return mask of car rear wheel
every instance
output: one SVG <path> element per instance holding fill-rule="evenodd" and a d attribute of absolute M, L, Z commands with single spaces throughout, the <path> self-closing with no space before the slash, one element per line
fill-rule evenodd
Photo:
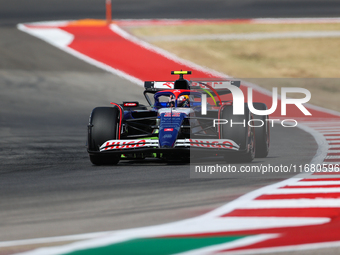
<path fill-rule="evenodd" d="M 114 165 L 118 164 L 121 155 L 103 154 L 91 154 L 91 152 L 99 152 L 99 148 L 105 141 L 117 139 L 118 135 L 119 119 L 119 109 L 115 107 L 97 107 L 91 113 L 88 131 L 88 149 L 90 152 L 90 160 L 93 164 L 98 165 Z"/>
<path fill-rule="evenodd" d="M 259 123 L 255 123 L 254 125 L 259 125 L 263 123 L 263 126 L 254 128 L 255 130 L 256 150 L 255 157 L 258 158 L 264 158 L 268 156 L 269 150 L 270 136 L 269 125 L 268 119 L 269 119 L 268 115 L 255 115 L 254 113 L 254 119 L 260 120 L 263 122 Z M 253 105 L 255 109 L 260 110 L 267 110 L 267 106 L 263 103 L 254 103 Z"/>
<path fill-rule="evenodd" d="M 250 162 L 254 159 L 255 155 L 255 135 L 254 128 L 248 125 L 249 120 L 252 120 L 252 115 L 247 105 L 245 103 L 245 111 L 244 115 L 233 115 L 233 105 L 228 105 L 223 107 L 220 115 L 220 119 L 224 119 L 229 122 L 226 124 L 220 125 L 221 139 L 228 139 L 232 140 L 237 143 L 240 147 L 241 152 L 226 152 L 225 159 L 228 163 L 233 162 Z"/>

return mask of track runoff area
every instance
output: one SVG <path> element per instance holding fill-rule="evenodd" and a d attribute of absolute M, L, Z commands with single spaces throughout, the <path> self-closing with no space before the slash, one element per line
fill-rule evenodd
<path fill-rule="evenodd" d="M 215 253 L 224 254 L 269 253 L 273 252 L 336 247 L 340 246 L 340 175 L 339 171 L 340 161 L 340 113 L 306 104 L 302 104 L 310 115 L 293 105 L 287 105 L 287 113 L 284 117 L 313 136 L 318 144 L 318 151 L 310 164 L 297 172 L 299 175 L 281 182 L 258 189 L 202 216 L 168 224 L 106 233 L 89 233 L 87 238 L 91 239 L 62 246 L 34 250 L 23 254 L 45 255 L 50 254 L 207 254 Z M 250 20 L 125 20 L 115 21 L 108 25 L 106 21 L 88 20 L 19 24 L 18 29 L 37 37 L 72 55 L 109 72 L 125 78 L 142 87 L 144 80 L 173 80 L 170 74 L 170 70 L 191 70 L 193 78 L 209 77 L 214 78 L 228 78 L 228 76 L 191 63 L 143 41 L 126 32 L 123 26 L 138 25 L 156 25 L 163 26 L 177 24 L 242 23 L 315 23 L 340 22 L 340 19 L 254 19 Z M 242 91 L 246 97 L 248 88 L 252 88 L 254 100 L 272 106 L 272 94 L 256 85 L 243 82 Z M 270 115 L 271 119 L 278 119 L 282 125 L 281 104 L 282 98 L 278 97 L 276 110 Z M 55 237 L 59 240 L 76 240 L 71 237 Z M 30 240 L 22 240 L 23 243 L 30 243 Z"/>

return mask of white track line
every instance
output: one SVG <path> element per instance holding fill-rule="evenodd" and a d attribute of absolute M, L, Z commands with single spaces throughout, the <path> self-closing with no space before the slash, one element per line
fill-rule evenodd
<path fill-rule="evenodd" d="M 314 128 L 321 131 L 325 131 L 330 130 L 328 131 L 332 130 L 340 132 L 340 128 L 338 127 L 334 127 L 330 126 L 332 127 L 316 127 Z"/>
<path fill-rule="evenodd" d="M 31 35 L 37 37 L 54 46 L 90 64 L 106 71 L 114 74 L 131 82 L 140 86 L 144 86 L 144 82 L 124 72 L 98 61 L 91 58 L 68 47 L 68 45 L 73 41 L 73 35 L 66 32 L 60 29 L 56 28 L 55 29 L 51 28 L 36 28 L 32 29 L 28 27 L 23 24 L 18 24 L 17 27 L 18 29 Z M 47 31 L 52 30 L 49 32 Z"/>
<path fill-rule="evenodd" d="M 340 174 L 329 174 L 327 175 L 315 175 L 312 177 L 310 178 L 320 179 L 320 178 L 324 179 L 339 178 L 340 180 Z M 331 173 L 331 171 L 329 172 Z"/>
<path fill-rule="evenodd" d="M 339 247 L 340 245 L 340 241 L 336 241 L 334 242 L 312 243 L 299 245 L 283 246 L 270 248 L 250 249 L 238 251 L 233 251 L 222 253 L 217 253 L 220 255 L 236 255 L 257 254 L 264 254 L 269 253 L 276 254 L 280 252 L 293 252 L 293 254 L 299 254 L 299 251 L 310 250 L 314 250 L 326 248 Z M 316 252 L 310 252 L 307 254 L 324 254 L 320 251 L 321 252 L 314 251 Z"/>
<path fill-rule="evenodd" d="M 11 247 L 23 245 L 39 244 L 57 242 L 73 241 L 103 237 L 107 236 L 108 234 L 112 234 L 115 232 L 111 231 L 106 231 L 108 232 L 98 232 L 82 234 L 72 235 L 61 236 L 51 237 L 42 238 L 28 239 L 21 240 L 7 241 L 0 242 L 0 247 Z"/>
<path fill-rule="evenodd" d="M 214 76 L 227 78 L 231 77 L 227 75 L 208 68 L 207 67 L 203 67 L 187 60 L 185 60 L 181 58 L 176 55 L 169 52 L 146 42 L 130 34 L 118 26 L 114 24 L 112 24 L 111 26 L 110 24 L 110 29 L 117 34 L 122 37 L 129 41 L 130 41 L 152 52 L 154 52 L 166 58 L 190 67 L 196 70 L 198 70 L 204 73 L 209 77 Z"/>
<path fill-rule="evenodd" d="M 306 125 L 308 124 L 302 124 L 300 123 L 297 127 L 307 132 L 313 136 L 316 142 L 318 147 L 317 151 L 312 160 L 310 163 L 311 164 L 321 164 L 326 156 L 327 156 L 329 146 L 324 136 L 320 133 L 314 129 L 308 126 Z"/>
<path fill-rule="evenodd" d="M 81 249 L 88 249 L 100 246 L 104 246 L 129 240 L 136 238 L 144 238 L 171 235 L 189 235 L 202 233 L 202 229 L 204 229 L 203 233 L 213 233 L 227 231 L 247 230 L 252 229 L 289 227 L 306 226 L 324 224 L 329 222 L 330 218 L 320 217 L 267 217 L 231 217 L 209 218 L 202 218 L 202 216 L 186 220 L 160 225 L 126 230 L 116 231 L 114 235 L 83 241 L 61 246 L 42 248 L 35 250 L 22 253 L 20 254 L 33 255 L 52 255 L 68 253 Z"/>
<path fill-rule="evenodd" d="M 279 236 L 278 234 L 262 234 L 258 235 L 250 236 L 235 240 L 236 241 L 228 242 L 223 244 L 217 245 L 208 246 L 204 248 L 197 249 L 186 252 L 175 254 L 178 255 L 202 255 L 213 254 L 217 252 L 220 254 L 218 251 L 229 249 L 234 249 L 240 247 L 249 245 L 253 244 L 270 239 L 275 238 Z"/>
<path fill-rule="evenodd" d="M 270 191 L 267 193 L 265 194 L 298 194 L 317 193 L 339 193 L 340 195 L 340 188 L 287 188 L 283 189 L 278 189 Z"/>
<path fill-rule="evenodd" d="M 294 184 L 290 185 L 291 186 L 315 186 L 332 185 L 340 185 L 340 181 L 305 181 L 303 182 L 298 182 Z M 318 175 L 316 178 L 320 178 Z"/>
<path fill-rule="evenodd" d="M 240 206 L 239 208 L 248 209 L 259 209 L 264 208 L 268 209 L 285 208 L 316 208 L 323 207 L 336 208 L 340 208 L 340 204 L 339 199 L 278 199 L 276 200 L 255 200 L 251 201 L 246 204 Z"/>
<path fill-rule="evenodd" d="M 159 41 L 189 41 L 193 40 L 197 41 L 206 40 L 219 40 L 223 41 L 240 40 L 252 40 L 275 39 L 302 38 L 335 38 L 340 37 L 340 31 L 292 31 L 290 32 L 273 32 L 251 33 L 244 33 L 214 34 L 192 35 L 180 35 L 158 36 L 143 36 L 142 38 L 150 42 Z"/>
<path fill-rule="evenodd" d="M 321 18 L 260 18 L 252 19 L 252 23 L 263 24 L 292 24 L 311 23 L 340 23 L 340 18 L 334 17 L 336 18 L 319 17 Z"/>
<path fill-rule="evenodd" d="M 331 135 L 340 134 L 339 130 L 333 131 L 323 131 L 317 130 L 324 135 Z"/>
<path fill-rule="evenodd" d="M 114 20 L 121 26 L 143 26 L 158 25 L 162 26 L 171 25 L 183 25 L 192 24 L 197 25 L 212 24 L 224 24 L 237 23 L 240 21 L 243 23 L 254 24 L 301 24 L 310 23 L 314 24 L 327 23 L 340 23 L 340 18 L 330 18 L 324 17 L 322 18 L 269 18 L 247 19 L 239 20 L 227 19 L 214 19 L 210 20 L 202 19 L 192 19 L 188 20 L 178 19 L 137 19 L 139 20 L 131 19 L 126 19 Z"/>

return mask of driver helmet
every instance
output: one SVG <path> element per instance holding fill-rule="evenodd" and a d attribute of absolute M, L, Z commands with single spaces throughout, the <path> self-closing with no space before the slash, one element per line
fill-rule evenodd
<path fill-rule="evenodd" d="M 179 97 L 177 101 L 177 106 L 180 107 L 190 107 L 190 105 L 189 96 L 187 95 L 183 95 Z"/>

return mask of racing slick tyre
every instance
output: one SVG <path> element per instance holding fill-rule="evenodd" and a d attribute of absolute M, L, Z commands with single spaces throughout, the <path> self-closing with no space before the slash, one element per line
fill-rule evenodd
<path fill-rule="evenodd" d="M 118 125 L 119 125 L 118 120 L 119 113 L 119 109 L 115 107 L 96 107 L 92 112 L 90 118 L 88 134 L 88 150 L 91 151 L 98 152 L 101 145 L 105 142 L 109 140 L 117 139 Z M 106 155 L 90 154 L 90 161 L 95 165 L 114 165 L 118 164 L 121 155 Z"/>
<path fill-rule="evenodd" d="M 243 151 L 242 153 L 238 152 L 230 152 L 226 153 L 224 157 L 227 162 L 250 162 L 254 159 L 255 155 L 255 135 L 254 128 L 248 125 L 249 120 L 252 120 L 252 115 L 246 103 L 245 108 L 244 115 L 233 115 L 233 105 L 222 106 L 220 117 L 220 119 L 224 119 L 228 121 L 228 124 L 219 125 L 221 136 L 219 136 L 223 139 L 229 139 L 233 141 L 240 146 L 240 150 Z M 233 123 L 233 125 L 230 124 Z"/>
<path fill-rule="evenodd" d="M 268 115 L 257 115 L 253 114 L 254 119 L 261 120 L 262 122 L 260 123 L 264 123 L 262 127 L 255 127 L 255 132 L 256 150 L 255 157 L 258 158 L 266 158 L 269 152 L 270 136 L 269 124 L 268 119 L 269 119 Z M 266 104 L 262 103 L 254 103 L 253 105 L 255 109 L 260 110 L 267 110 L 267 108 Z M 254 126 L 259 125 L 258 121 L 255 121 Z"/>

